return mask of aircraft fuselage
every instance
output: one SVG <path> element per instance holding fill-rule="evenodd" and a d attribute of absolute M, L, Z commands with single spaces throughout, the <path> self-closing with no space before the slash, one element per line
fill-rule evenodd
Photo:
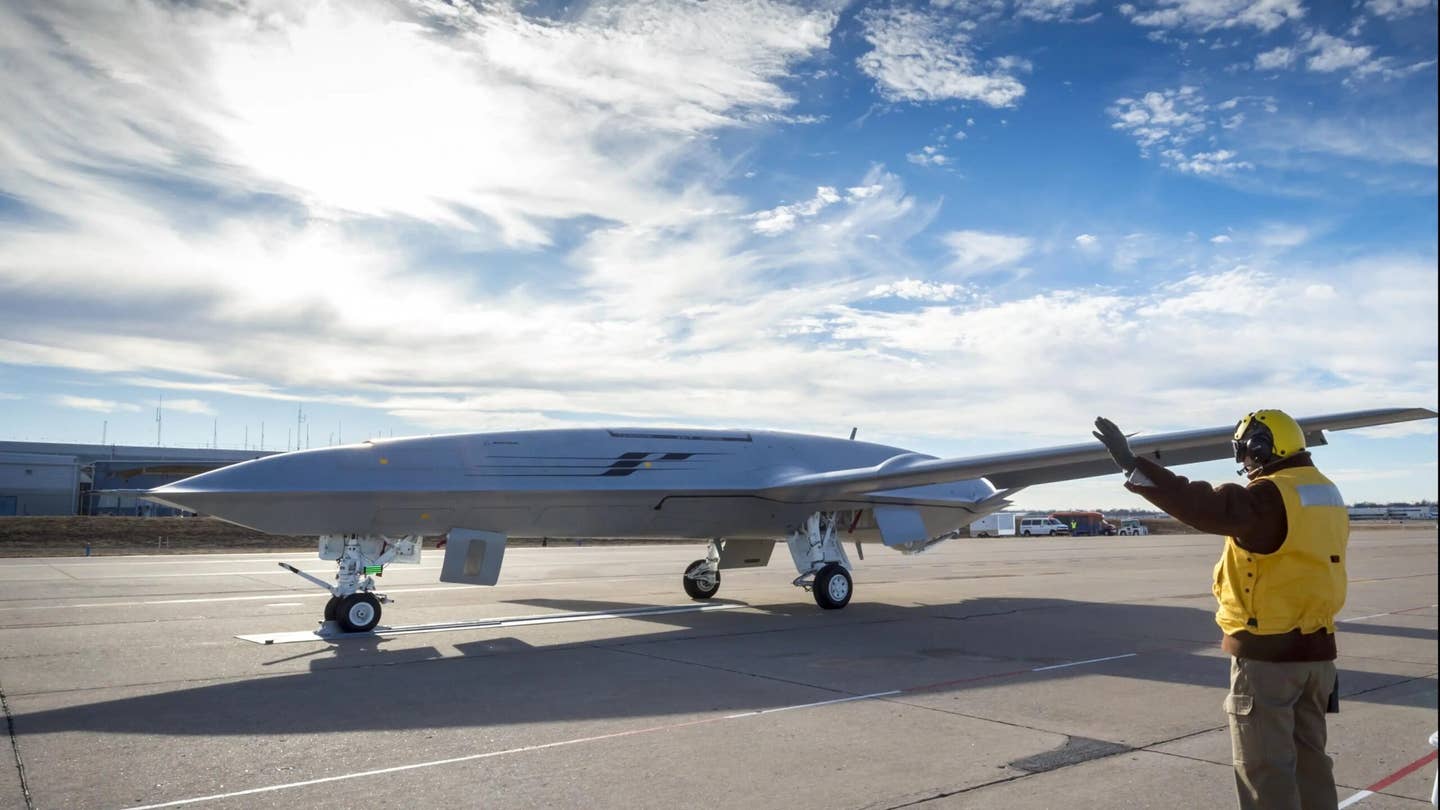
<path fill-rule="evenodd" d="M 982 479 L 898 491 L 836 502 L 785 501 L 756 492 L 800 474 L 868 467 L 908 453 L 905 449 L 846 439 L 774 432 L 629 428 L 541 430 L 368 441 L 362 444 L 287 453 L 237 464 L 154 490 L 148 497 L 273 534 L 441 534 L 458 526 L 518 536 L 579 537 L 780 537 L 817 511 L 861 510 L 876 503 L 904 503 L 910 495 L 930 503 L 970 504 L 992 496 L 995 489 Z M 957 511 L 955 528 L 974 516 Z M 874 529 L 868 520 L 858 530 Z"/>

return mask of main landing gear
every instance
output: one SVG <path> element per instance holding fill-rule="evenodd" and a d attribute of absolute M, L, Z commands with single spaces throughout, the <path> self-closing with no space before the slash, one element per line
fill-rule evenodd
<path fill-rule="evenodd" d="M 792 584 L 811 592 L 818 606 L 827 610 L 842 609 L 848 604 L 853 593 L 853 581 L 850 573 L 851 565 L 838 538 L 839 512 L 819 512 L 809 516 L 804 524 L 787 538 L 787 544 L 799 575 Z"/>
<path fill-rule="evenodd" d="M 333 586 L 284 562 L 279 565 L 332 593 L 324 608 L 324 622 L 334 622 L 340 630 L 349 633 L 363 633 L 374 629 L 379 623 L 383 604 L 393 601 L 384 594 L 375 592 L 375 577 L 383 575 L 384 566 L 392 562 L 418 562 L 421 543 L 420 537 L 393 538 L 370 536 L 346 535 L 342 536 L 321 536 L 320 541 L 320 558 L 338 561 L 338 569 Z"/>
<path fill-rule="evenodd" d="M 706 558 L 694 561 L 686 569 L 683 579 L 683 586 L 686 593 L 690 598 L 701 601 L 711 599 L 718 591 L 721 579 L 719 567 L 721 557 L 719 541 L 712 540 L 708 546 Z"/>
<path fill-rule="evenodd" d="M 840 512 L 813 513 L 786 541 L 799 576 L 791 583 L 810 592 L 820 608 L 828 610 L 841 609 L 848 604 L 853 593 L 853 582 L 850 572 L 851 565 L 838 538 Z M 686 593 L 693 599 L 702 601 L 712 598 L 719 591 L 723 540 L 711 540 L 705 558 L 693 562 L 686 568 L 682 581 Z"/>

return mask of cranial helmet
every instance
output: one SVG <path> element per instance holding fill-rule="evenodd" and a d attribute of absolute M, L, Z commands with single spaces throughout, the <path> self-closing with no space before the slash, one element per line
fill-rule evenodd
<path fill-rule="evenodd" d="M 1242 462 L 1248 457 L 1262 465 L 1278 460 L 1292 457 L 1305 449 L 1304 431 L 1292 417 L 1280 410 L 1268 409 L 1250 413 L 1238 423 L 1232 439 L 1236 462 Z"/>

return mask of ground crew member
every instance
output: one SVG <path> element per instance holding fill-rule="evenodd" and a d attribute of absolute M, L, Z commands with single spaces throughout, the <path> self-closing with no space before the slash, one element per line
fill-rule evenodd
<path fill-rule="evenodd" d="M 1237 792 L 1240 808 L 1332 810 L 1338 806 L 1331 761 L 1326 754 L 1326 709 L 1337 710 L 1335 617 L 1345 602 L 1347 581 L 1345 559 L 1349 529 L 1347 511 L 1336 487 L 1313 466 L 1300 425 L 1280 410 L 1259 410 L 1240 420 L 1232 437 L 1235 458 L 1249 478 L 1248 486 L 1191 482 L 1148 459 L 1135 457 L 1122 430 L 1106 418 L 1096 418 L 1096 435 L 1127 475 L 1126 488 L 1198 531 L 1227 536 L 1214 572 L 1213 591 L 1219 604 L 1215 617 L 1223 632 L 1221 647 L 1232 656 L 1230 693 L 1224 703 L 1229 720 Z"/>

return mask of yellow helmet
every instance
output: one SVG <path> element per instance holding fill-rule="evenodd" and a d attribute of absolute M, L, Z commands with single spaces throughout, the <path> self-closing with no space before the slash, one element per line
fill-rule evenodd
<path fill-rule="evenodd" d="M 1305 449 L 1304 431 L 1294 419 L 1282 411 L 1273 408 L 1250 413 L 1238 423 L 1232 439 L 1236 462 L 1242 462 L 1248 456 L 1263 465 L 1272 461 L 1292 457 Z"/>

